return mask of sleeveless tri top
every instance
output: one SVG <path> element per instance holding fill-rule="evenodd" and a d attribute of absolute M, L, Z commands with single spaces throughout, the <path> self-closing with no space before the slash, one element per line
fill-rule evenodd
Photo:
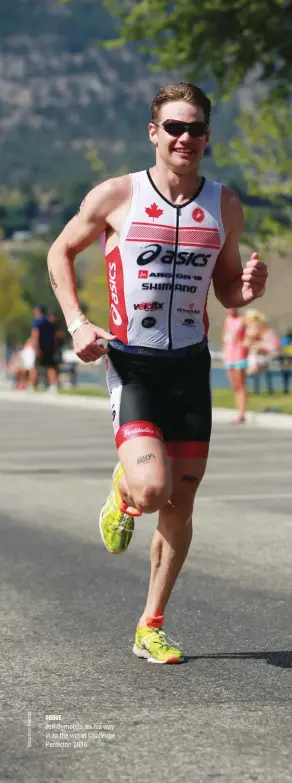
<path fill-rule="evenodd" d="M 225 238 L 221 215 L 221 184 L 204 177 L 198 192 L 184 205 L 172 205 L 156 188 L 149 172 L 143 171 L 131 174 L 132 186 L 132 199 L 118 244 L 106 257 L 107 274 L 110 305 L 110 330 L 122 343 L 134 346 L 146 346 L 158 349 L 175 349 L 201 342 L 208 333 L 208 320 L 206 306 L 209 287 L 216 260 Z"/>

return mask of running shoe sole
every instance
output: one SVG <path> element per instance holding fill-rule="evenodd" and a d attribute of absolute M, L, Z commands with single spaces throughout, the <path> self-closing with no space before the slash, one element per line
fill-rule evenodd
<path fill-rule="evenodd" d="M 179 664 L 184 662 L 184 658 L 179 658 L 175 656 L 172 656 L 165 660 L 158 660 L 151 656 L 150 652 L 143 648 L 139 648 L 134 642 L 133 652 L 137 657 L 147 659 L 148 663 L 161 664 Z"/>
<path fill-rule="evenodd" d="M 110 554 L 115 554 L 117 555 L 124 554 L 126 550 L 117 551 L 108 549 L 108 547 L 105 541 L 102 529 L 102 515 L 103 511 L 107 505 L 107 503 L 105 503 L 101 510 L 99 518 L 99 528 L 101 537 L 105 547 Z M 133 534 L 134 532 L 134 527 L 133 529 Z"/>
<path fill-rule="evenodd" d="M 106 544 L 102 529 L 102 514 L 107 504 L 108 503 L 105 503 L 101 510 L 99 518 L 99 528 L 101 537 L 105 547 L 110 554 L 115 554 L 120 555 L 118 554 L 123 554 L 125 553 L 121 551 L 121 552 L 109 550 L 107 544 Z"/>
<path fill-rule="evenodd" d="M 123 553 L 128 550 L 121 551 L 109 550 L 107 544 L 106 544 L 102 529 L 102 515 L 104 510 L 107 506 L 108 502 L 108 497 L 101 509 L 99 517 L 99 528 L 101 537 L 105 547 L 110 553 L 111 554 L 115 554 L 119 555 Z M 120 466 L 119 462 L 115 467 L 112 476 L 112 486 L 116 477 L 116 474 Z M 134 529 L 133 527 L 133 531 L 134 533 Z"/>

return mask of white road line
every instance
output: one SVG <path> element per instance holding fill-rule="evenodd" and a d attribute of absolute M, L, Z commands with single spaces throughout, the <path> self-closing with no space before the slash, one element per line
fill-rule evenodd
<path fill-rule="evenodd" d="M 233 466 L 236 462 L 237 468 L 241 464 L 246 465 L 246 463 L 251 464 L 252 460 L 252 454 L 241 455 L 237 452 L 232 453 L 228 456 L 221 456 L 220 454 L 216 454 L 210 451 L 209 458 L 209 464 L 213 463 L 232 463 Z M 260 463 L 262 465 L 268 463 L 273 463 L 273 465 L 277 464 L 277 466 L 283 462 L 286 468 L 289 463 L 292 459 L 288 460 L 288 455 L 277 452 L 275 454 L 274 452 L 269 454 L 264 453 L 261 458 Z"/>
<path fill-rule="evenodd" d="M 212 474 L 207 472 L 204 478 L 204 484 L 207 479 L 212 480 L 216 480 L 229 479 L 231 483 L 231 481 L 236 478 L 243 479 L 252 479 L 265 478 L 269 479 L 284 478 L 291 477 L 291 470 L 282 471 L 264 472 L 259 472 L 255 470 L 255 471 L 247 473 L 241 472 L 229 472 Z"/>
<path fill-rule="evenodd" d="M 254 494 L 232 495 L 214 495 L 210 496 L 198 495 L 196 500 L 205 501 L 220 501 L 224 502 L 229 501 L 250 501 L 275 500 L 292 499 L 292 493 L 288 493 L 282 492 L 284 493 L 264 494 Z"/>
<path fill-rule="evenodd" d="M 262 452 L 265 450 L 269 449 L 272 451 L 276 446 L 275 442 L 267 441 L 269 442 L 261 443 L 256 441 L 245 444 L 234 443 L 233 449 L 238 449 L 239 454 L 243 453 L 245 454 L 247 453 L 252 454 L 256 451 Z M 232 444 L 225 445 L 224 443 L 218 443 L 213 443 L 213 448 L 215 447 L 216 450 L 224 453 L 232 451 Z M 279 441 L 278 446 L 281 451 L 288 449 L 291 453 L 292 445 L 292 437 L 291 440 Z M 211 443 L 210 451 L 212 448 L 212 441 Z"/>
<path fill-rule="evenodd" d="M 241 437 L 237 434 L 230 437 L 229 433 L 220 433 L 217 429 L 213 429 L 211 437 L 211 442 L 215 442 L 217 444 L 235 444 L 248 446 L 251 443 L 255 443 L 263 446 L 272 439 L 274 443 L 283 444 L 283 438 L 285 443 L 292 439 L 292 432 L 288 429 L 286 433 L 282 431 L 276 431 L 271 435 L 270 431 L 266 432 L 262 430 L 259 434 L 258 430 L 249 430 L 248 437 Z"/>

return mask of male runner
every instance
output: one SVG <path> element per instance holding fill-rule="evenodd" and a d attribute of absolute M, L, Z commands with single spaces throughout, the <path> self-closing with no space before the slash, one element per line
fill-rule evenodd
<path fill-rule="evenodd" d="M 134 515 L 159 511 L 159 520 L 151 548 L 151 573 L 147 600 L 136 630 L 134 653 L 155 663 L 179 663 L 184 660 L 182 650 L 170 644 L 162 629 L 165 609 L 177 577 L 185 561 L 192 537 L 192 515 L 194 498 L 206 468 L 211 427 L 211 407 L 209 382 L 210 360 L 207 342 L 208 320 L 206 310 L 208 289 L 212 278 L 216 296 L 226 308 L 245 306 L 264 293 L 267 274 L 266 266 L 254 253 L 243 270 L 237 245 L 243 226 L 243 214 L 239 199 L 234 191 L 199 175 L 199 165 L 209 141 L 210 101 L 201 89 L 191 84 L 181 83 L 162 88 L 153 101 L 149 135 L 156 152 L 156 163 L 150 170 L 113 178 L 95 187 L 87 196 L 78 215 L 71 220 L 50 249 L 48 260 L 51 282 L 64 314 L 76 353 L 84 362 L 90 362 L 107 353 L 107 375 L 119 462 L 114 471 L 112 489 L 100 515 L 100 530 L 105 545 L 110 552 L 119 553 L 126 551 L 134 530 Z M 82 312 L 78 298 L 73 264 L 76 256 L 104 233 L 106 237 L 106 254 L 110 307 L 110 333 L 88 321 Z M 100 342 L 101 338 L 109 342 L 106 349 Z"/>

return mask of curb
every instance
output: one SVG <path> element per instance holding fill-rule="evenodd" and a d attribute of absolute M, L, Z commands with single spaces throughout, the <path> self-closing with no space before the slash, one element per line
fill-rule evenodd
<path fill-rule="evenodd" d="M 100 398 L 81 396 L 70 396 L 46 393 L 30 393 L 15 391 L 0 391 L 0 401 L 11 401 L 17 403 L 45 405 L 49 405 L 63 407 L 82 408 L 92 410 L 110 410 L 109 398 Z"/>
<path fill-rule="evenodd" d="M 30 403 L 44 405 L 49 405 L 63 407 L 81 408 L 91 410 L 110 410 L 110 402 L 109 398 L 88 398 L 85 396 L 74 396 L 52 395 L 48 393 L 30 393 L 15 391 L 0 391 L 0 400 L 18 403 Z M 246 415 L 246 422 L 243 427 L 247 426 L 272 429 L 288 430 L 292 430 L 292 415 L 272 413 L 257 413 L 249 410 Z M 213 408 L 213 422 L 218 423 L 230 423 L 235 412 L 234 409 L 217 408 Z"/>
<path fill-rule="evenodd" d="M 268 428 L 266 429 L 292 430 L 292 415 L 272 413 L 259 413 L 252 411 L 248 411 L 246 414 L 246 421 L 244 425 L 241 425 L 244 429 L 246 426 L 251 427 Z M 214 423 L 231 423 L 235 413 L 234 409 L 217 408 L 213 408 L 212 417 Z"/>

